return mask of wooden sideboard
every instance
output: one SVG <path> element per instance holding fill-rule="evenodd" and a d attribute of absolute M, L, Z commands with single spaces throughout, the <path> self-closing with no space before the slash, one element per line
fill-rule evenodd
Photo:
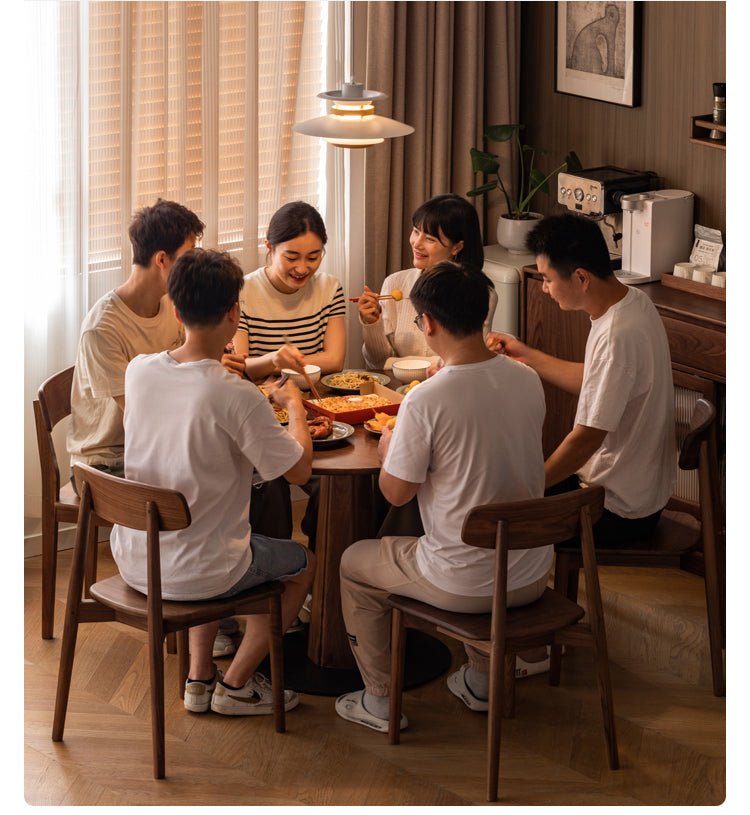
<path fill-rule="evenodd" d="M 700 384 L 699 389 L 723 410 L 726 378 L 726 303 L 653 283 L 638 286 L 652 300 L 665 325 L 674 369 L 694 376 Z M 542 277 L 535 266 L 524 267 L 521 285 L 520 338 L 530 346 L 567 360 L 582 362 L 590 324 L 589 316 L 583 312 L 563 312 L 542 289 Z M 546 384 L 547 412 L 543 440 L 545 457 L 551 453 L 573 426 L 577 398 Z M 719 456 L 724 458 L 724 433 L 719 434 Z"/>

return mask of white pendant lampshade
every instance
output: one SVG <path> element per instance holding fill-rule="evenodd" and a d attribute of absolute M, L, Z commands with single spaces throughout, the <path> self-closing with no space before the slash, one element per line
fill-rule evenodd
<path fill-rule="evenodd" d="M 345 6 L 346 32 L 345 50 L 349 67 L 350 82 L 344 82 L 342 89 L 319 93 L 317 97 L 334 102 L 328 115 L 292 125 L 292 131 L 320 138 L 336 146 L 348 148 L 362 148 L 383 142 L 387 138 L 394 138 L 408 135 L 414 132 L 414 128 L 389 118 L 375 115 L 373 102 L 387 98 L 387 94 L 365 89 L 363 85 L 354 81 L 353 34 L 352 28 L 353 22 L 351 0 L 346 0 Z"/>
<path fill-rule="evenodd" d="M 351 81 L 344 84 L 342 90 L 330 91 L 319 93 L 317 97 L 333 101 L 330 114 L 293 125 L 293 131 L 303 134 L 318 137 L 336 146 L 350 148 L 362 148 L 383 142 L 387 138 L 402 137 L 414 132 L 414 128 L 389 118 L 375 115 L 373 101 L 387 98 L 386 94 L 377 91 L 365 90 L 362 84 Z"/>

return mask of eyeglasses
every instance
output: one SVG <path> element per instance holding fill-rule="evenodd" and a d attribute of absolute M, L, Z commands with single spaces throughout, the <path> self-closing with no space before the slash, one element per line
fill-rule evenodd
<path fill-rule="evenodd" d="M 423 331 L 422 324 L 422 322 L 423 314 L 421 313 L 414 318 L 413 322 L 420 331 Z"/>

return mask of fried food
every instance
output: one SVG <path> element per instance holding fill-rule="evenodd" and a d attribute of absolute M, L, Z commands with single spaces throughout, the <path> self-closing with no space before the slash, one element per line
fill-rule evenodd
<path fill-rule="evenodd" d="M 355 390 L 359 389 L 364 382 L 372 382 L 377 381 L 374 377 L 369 374 L 362 372 L 351 371 L 349 372 L 344 372 L 332 375 L 327 381 L 330 387 L 341 388 Z"/>
<path fill-rule="evenodd" d="M 395 289 L 391 291 L 391 296 L 393 300 L 398 302 L 399 301 L 403 298 L 403 295 L 401 291 L 397 289 Z"/>
<path fill-rule="evenodd" d="M 325 416 L 319 416 L 313 419 L 309 419 L 307 423 L 313 440 L 317 440 L 326 438 L 330 436 L 333 430 L 333 423 L 331 419 Z"/>
<path fill-rule="evenodd" d="M 376 432 L 381 432 L 386 426 L 392 430 L 395 426 L 396 420 L 396 416 L 391 416 L 388 414 L 376 412 L 374 418 L 365 422 L 365 425 L 372 430 Z"/>
<path fill-rule="evenodd" d="M 343 396 L 327 397 L 317 400 L 309 400 L 309 403 L 334 413 L 341 413 L 355 411 L 362 409 L 380 407 L 387 405 L 393 404 L 390 400 L 381 396 L 374 394 L 366 394 L 359 396 Z"/>
<path fill-rule="evenodd" d="M 408 384 L 405 388 L 404 391 L 404 395 L 409 392 L 409 391 L 415 387 L 420 384 L 420 380 L 414 380 Z"/>

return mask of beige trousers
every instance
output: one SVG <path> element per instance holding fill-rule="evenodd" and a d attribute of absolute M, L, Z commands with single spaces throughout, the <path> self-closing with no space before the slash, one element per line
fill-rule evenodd
<path fill-rule="evenodd" d="M 342 609 L 348 638 L 367 692 L 376 696 L 388 696 L 390 691 L 390 624 L 391 610 L 385 601 L 388 595 L 394 593 L 422 601 L 446 610 L 462 613 L 488 613 L 491 609 L 492 596 L 470 597 L 449 593 L 435 586 L 423 576 L 416 562 L 416 537 L 387 536 L 380 539 L 370 539 L 358 541 L 344 551 L 340 569 Z M 508 607 L 525 605 L 539 599 L 548 581 L 546 576 L 533 584 L 508 592 Z M 489 671 L 489 657 L 466 645 L 469 663 L 472 669 L 483 672 Z"/>

